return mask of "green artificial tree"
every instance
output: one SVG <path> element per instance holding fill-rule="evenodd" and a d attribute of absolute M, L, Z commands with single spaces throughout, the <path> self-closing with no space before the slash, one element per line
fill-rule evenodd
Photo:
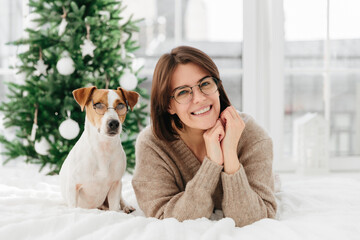
<path fill-rule="evenodd" d="M 31 11 L 30 15 L 34 26 L 26 28 L 27 36 L 10 44 L 19 46 L 27 46 L 27 50 L 17 55 L 21 63 L 17 68 L 19 74 L 26 76 L 22 83 L 12 82 L 7 83 L 9 91 L 8 100 L 0 105 L 0 110 L 4 115 L 4 127 L 15 129 L 16 133 L 16 140 L 10 140 L 4 136 L 0 136 L 0 141 L 5 147 L 6 162 L 19 157 L 24 157 L 25 161 L 41 165 L 40 171 L 45 165 L 50 167 L 49 175 L 58 173 L 64 160 L 82 133 L 84 126 L 85 113 L 81 111 L 72 95 L 72 91 L 78 88 L 94 85 L 98 88 L 104 88 L 115 89 L 119 86 L 138 92 L 142 96 L 133 111 L 129 111 L 126 118 L 121 136 L 123 146 L 127 156 L 127 169 L 131 172 L 135 164 L 135 154 L 134 145 L 137 134 L 146 123 L 147 115 L 146 109 L 147 105 L 142 100 L 149 97 L 144 89 L 138 86 L 146 79 L 137 77 L 140 70 L 133 72 L 134 51 L 139 48 L 137 41 L 133 40 L 132 34 L 139 30 L 137 24 L 140 20 L 124 19 L 122 1 L 115 0 L 30 0 L 29 4 Z"/>

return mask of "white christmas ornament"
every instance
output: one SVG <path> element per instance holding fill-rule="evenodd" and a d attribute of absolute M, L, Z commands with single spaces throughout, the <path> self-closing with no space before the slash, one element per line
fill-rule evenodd
<path fill-rule="evenodd" d="M 44 64 L 44 63 L 43 59 L 39 59 L 34 67 L 35 67 L 36 71 L 33 73 L 37 76 L 40 76 L 41 74 L 45 76 L 47 75 L 46 68 L 47 70 L 48 65 Z"/>
<path fill-rule="evenodd" d="M 31 141 L 35 141 L 36 136 L 36 132 L 38 128 L 38 125 L 35 123 L 33 123 L 31 134 L 30 139 Z"/>
<path fill-rule="evenodd" d="M 83 59 L 86 55 L 91 55 L 89 56 L 94 57 L 94 53 L 93 52 L 96 48 L 96 47 L 90 39 L 85 39 L 83 45 L 80 45 L 82 51 L 82 55 Z"/>
<path fill-rule="evenodd" d="M 59 73 L 63 75 L 70 75 L 75 71 L 74 62 L 69 56 L 64 56 L 66 57 L 62 57 L 57 63 L 56 67 Z"/>
<path fill-rule="evenodd" d="M 66 27 L 68 23 L 66 20 L 67 13 L 64 6 L 63 7 L 63 15 L 61 15 L 62 19 L 61 24 L 60 22 L 58 36 L 61 36 L 65 31 Z"/>
<path fill-rule="evenodd" d="M 73 139 L 77 137 L 80 131 L 80 128 L 78 123 L 70 118 L 67 119 L 60 124 L 59 129 L 60 135 L 64 138 L 69 140 Z"/>
<path fill-rule="evenodd" d="M 66 27 L 68 23 L 65 18 L 62 18 L 62 20 L 59 26 L 59 29 L 58 36 L 61 36 L 65 31 Z"/>
<path fill-rule="evenodd" d="M 34 146 L 35 148 L 35 150 L 38 154 L 43 155 L 47 155 L 49 153 L 50 145 L 48 141 L 43 137 L 41 137 L 40 141 L 36 141 Z"/>
<path fill-rule="evenodd" d="M 120 82 L 120 86 L 127 90 L 134 90 L 136 87 L 138 83 L 137 77 L 132 73 L 131 74 L 130 69 L 124 69 L 124 72 L 120 79 L 119 84 Z"/>

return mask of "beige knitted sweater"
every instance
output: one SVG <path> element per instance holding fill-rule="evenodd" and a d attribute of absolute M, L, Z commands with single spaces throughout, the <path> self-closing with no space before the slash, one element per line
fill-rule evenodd
<path fill-rule="evenodd" d="M 209 218 L 215 209 L 222 210 L 225 217 L 233 218 L 237 226 L 243 226 L 264 218 L 274 218 L 276 213 L 276 203 L 274 193 L 274 183 L 272 169 L 273 154 L 272 149 L 272 140 L 260 126 L 248 115 L 242 113 L 240 114 L 246 125 L 239 142 L 238 153 L 240 168 L 237 172 L 231 175 L 224 173 L 222 167 L 205 157 L 202 164 L 181 139 L 171 142 L 164 142 L 155 137 L 150 126 L 146 128 L 139 134 L 136 145 L 136 165 L 132 183 L 140 207 L 148 217 L 155 217 L 160 219 L 174 217 L 180 221 L 205 217 Z"/>

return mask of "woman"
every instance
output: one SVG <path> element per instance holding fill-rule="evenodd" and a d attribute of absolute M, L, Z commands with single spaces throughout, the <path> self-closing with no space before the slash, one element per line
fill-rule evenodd
<path fill-rule="evenodd" d="M 146 128 L 139 134 L 136 145 L 136 167 L 132 182 L 139 206 L 147 216 L 161 219 L 173 217 L 180 221 L 205 217 L 210 218 L 214 210 L 222 210 L 224 216 L 232 218 L 237 226 L 243 226 L 264 218 L 274 218 L 276 213 L 276 203 L 274 195 L 274 182 L 272 172 L 272 140 L 266 133 L 250 116 L 243 113 L 238 113 L 230 103 L 220 80 L 218 69 L 209 56 L 197 49 L 185 46 L 181 46 L 172 50 L 170 54 L 165 54 L 159 59 L 154 72 L 151 96 L 151 117 L 152 125 Z"/>

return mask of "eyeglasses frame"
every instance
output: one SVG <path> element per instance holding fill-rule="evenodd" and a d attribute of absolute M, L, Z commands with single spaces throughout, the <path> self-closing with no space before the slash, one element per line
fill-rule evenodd
<path fill-rule="evenodd" d="M 188 102 L 184 103 L 181 103 L 177 101 L 174 95 L 170 96 L 170 98 L 174 99 L 178 104 L 186 104 L 190 102 L 192 100 L 193 96 L 193 88 L 197 86 L 198 86 L 201 93 L 207 96 L 211 94 L 207 94 L 202 91 L 200 85 L 203 80 L 210 77 L 211 78 L 214 80 L 216 85 L 217 89 L 214 93 L 219 90 L 219 88 L 218 83 L 222 81 L 221 80 L 211 76 L 206 76 L 202 78 L 197 82 L 199 83 L 191 87 L 189 87 L 192 93 L 190 93 L 192 97 L 191 98 Z M 175 91 L 182 88 L 188 87 L 189 86 L 181 86 L 176 88 L 171 92 L 174 94 Z"/>
<path fill-rule="evenodd" d="M 124 104 L 126 107 L 126 113 L 122 114 L 123 115 L 118 114 L 114 107 L 107 107 L 107 110 L 103 113 L 105 114 L 101 114 L 96 111 L 96 105 L 95 107 L 96 103 L 95 105 L 92 98 L 91 102 L 92 101 L 93 108 L 97 114 L 101 115 L 105 115 L 106 111 L 109 109 L 114 109 L 119 116 L 123 116 L 127 114 L 128 110 L 129 110 L 128 103 L 127 99 L 125 99 L 125 104 Z"/>

